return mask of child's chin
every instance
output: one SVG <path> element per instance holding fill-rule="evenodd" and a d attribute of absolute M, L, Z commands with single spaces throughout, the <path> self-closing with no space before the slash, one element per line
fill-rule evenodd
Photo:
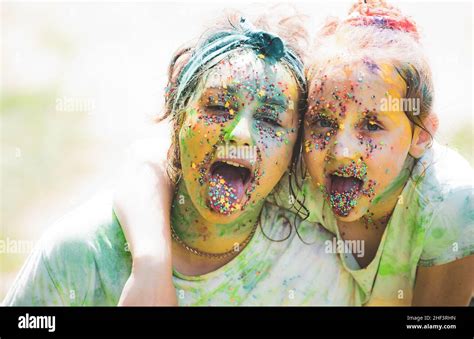
<path fill-rule="evenodd" d="M 240 216 L 241 216 L 242 212 L 241 210 L 236 210 L 231 212 L 225 213 L 223 213 L 219 212 L 208 206 L 203 212 L 204 213 L 199 213 L 209 222 L 219 224 L 226 224 L 230 223 L 234 221 Z"/>
<path fill-rule="evenodd" d="M 340 214 L 334 213 L 336 217 L 337 220 L 345 222 L 353 222 L 358 220 L 363 217 L 363 213 L 361 213 L 360 209 L 356 207 L 356 208 L 351 209 L 346 215 L 342 215 Z"/>

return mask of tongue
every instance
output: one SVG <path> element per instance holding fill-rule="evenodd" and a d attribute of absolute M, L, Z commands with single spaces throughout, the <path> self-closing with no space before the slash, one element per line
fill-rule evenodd
<path fill-rule="evenodd" d="M 331 178 L 331 182 L 330 203 L 333 210 L 336 214 L 341 216 L 345 216 L 349 215 L 350 211 L 357 205 L 357 199 L 359 195 L 360 181 L 354 178 L 346 178 L 333 175 Z"/>
<path fill-rule="evenodd" d="M 331 177 L 331 192 L 340 192 L 338 193 L 347 192 L 354 190 L 354 191 L 359 189 L 359 180 L 358 180 L 354 178 L 351 178 L 336 176 L 335 175 Z"/>
<path fill-rule="evenodd" d="M 208 192 L 210 200 L 210 206 L 217 212 L 224 214 L 229 214 L 240 207 L 238 203 L 244 194 L 244 183 L 239 170 L 232 166 L 219 166 L 212 174 L 210 179 Z"/>

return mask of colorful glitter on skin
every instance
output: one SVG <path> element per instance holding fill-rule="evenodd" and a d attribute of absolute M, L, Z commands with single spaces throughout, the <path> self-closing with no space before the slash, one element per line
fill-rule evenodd
<path fill-rule="evenodd" d="M 372 153 L 377 149 L 382 150 L 384 143 L 383 141 L 377 144 L 378 143 L 371 138 L 366 138 L 362 135 L 358 135 L 357 137 L 359 140 L 360 145 L 365 145 L 365 159 L 370 158 Z"/>
<path fill-rule="evenodd" d="M 393 97 L 401 98 L 404 92 L 402 79 L 392 77 L 397 74 L 395 69 L 384 64 L 378 64 L 372 60 L 365 59 L 345 65 L 332 64 L 327 75 L 324 68 L 313 70 L 314 79 L 310 84 L 309 107 L 305 117 L 305 137 L 303 148 L 310 175 L 323 187 L 329 186 L 324 173 L 331 173 L 330 169 L 339 168 L 341 164 L 362 161 L 367 165 L 367 175 L 362 187 L 351 189 L 349 183 L 341 186 L 346 188 L 324 194 L 336 213 L 347 221 L 361 217 L 369 208 L 377 210 L 372 204 L 377 194 L 382 194 L 387 186 L 404 166 L 404 162 L 411 138 L 409 123 L 404 111 L 381 111 L 379 102 L 388 93 Z M 349 166 L 343 170 L 355 169 Z"/>
<path fill-rule="evenodd" d="M 349 190 L 351 191 L 343 192 L 331 192 L 329 201 L 331 206 L 335 214 L 342 216 L 347 216 L 353 207 L 357 206 L 357 199 L 359 195 L 359 191 L 354 189 Z"/>
<path fill-rule="evenodd" d="M 227 215 L 241 208 L 240 204 L 238 204 L 238 201 L 235 188 L 228 184 L 224 178 L 219 175 L 210 178 L 209 185 L 209 201 L 210 207 L 214 209 L 217 212 L 222 214 Z"/>
<path fill-rule="evenodd" d="M 216 214 L 232 219 L 238 218 L 239 212 L 258 204 L 271 188 L 271 183 L 281 178 L 274 173 L 287 170 L 292 147 L 296 139 L 298 122 L 297 111 L 298 93 L 296 84 L 284 66 L 278 64 L 266 65 L 262 59 L 257 59 L 253 52 L 245 51 L 236 51 L 234 55 L 218 64 L 205 77 L 205 81 L 199 85 L 200 91 L 189 103 L 190 109 L 180 134 L 181 139 L 183 175 L 188 184 L 195 181 L 196 185 L 187 184 L 191 198 L 199 206 L 199 210 L 213 220 L 219 218 Z M 255 149 L 256 158 L 251 169 L 251 178 L 249 182 L 232 184 L 222 173 L 212 173 L 211 168 L 219 158 L 219 148 L 228 144 L 238 147 L 244 146 Z M 218 187 L 209 185 L 219 183 L 216 175 L 220 175 L 227 182 Z M 264 174 L 267 180 L 261 180 Z M 231 167 L 226 171 L 234 171 Z M 224 199 L 216 199 L 217 195 Z"/>
<path fill-rule="evenodd" d="M 207 98 L 207 102 L 204 102 L 206 114 L 199 115 L 198 119 L 203 120 L 206 125 L 219 124 L 225 123 L 231 120 L 235 117 L 235 113 L 238 109 L 236 97 L 228 94 L 227 89 L 226 91 L 215 96 L 212 95 Z"/>
<path fill-rule="evenodd" d="M 359 159 L 357 162 L 353 161 L 346 165 L 341 166 L 331 174 L 331 185 L 330 192 L 327 192 L 330 204 L 334 212 L 338 215 L 347 216 L 353 207 L 357 206 L 357 200 L 360 194 L 364 194 L 366 192 L 361 188 L 366 180 L 367 172 L 367 165 Z"/>
<path fill-rule="evenodd" d="M 359 159 L 356 163 L 356 161 L 351 160 L 350 164 L 340 166 L 336 171 L 331 174 L 336 175 L 343 177 L 354 177 L 362 181 L 364 181 L 367 174 L 367 164 Z"/>
<path fill-rule="evenodd" d="M 309 126 L 320 123 L 321 127 L 328 127 L 329 131 L 318 133 L 311 131 L 310 139 L 305 140 L 304 146 L 307 153 L 312 151 L 312 149 L 319 150 L 324 150 L 328 144 L 331 138 L 336 132 L 339 127 L 337 120 L 329 118 L 327 114 L 323 113 L 317 113 L 313 115 L 312 114 L 310 119 L 307 119 L 306 124 Z"/>
<path fill-rule="evenodd" d="M 182 178 L 172 210 L 173 226 L 176 232 L 189 245 L 196 248 L 211 248 L 211 252 L 225 252 L 236 242 L 242 241 L 253 227 L 266 197 L 274 187 L 288 167 L 293 147 L 296 140 L 298 121 L 298 107 L 294 103 L 299 101 L 298 87 L 291 73 L 282 64 L 266 65 L 260 60 L 255 60 L 254 52 L 238 50 L 228 60 L 217 65 L 203 78 L 208 79 L 197 85 L 199 89 L 189 102 L 179 136 Z M 228 145 L 239 147 L 249 147 L 256 151 L 251 161 L 238 155 L 234 158 L 221 152 L 221 147 Z M 244 165 L 249 171 L 245 179 L 238 179 L 239 168 L 234 166 L 236 162 Z M 217 162 L 227 162 L 227 167 L 216 170 Z"/>
<path fill-rule="evenodd" d="M 267 196 L 275 186 L 289 166 L 292 151 L 296 141 L 299 118 L 298 112 L 299 88 L 293 74 L 282 63 L 268 64 L 264 60 L 257 58 L 253 51 L 237 50 L 205 74 L 187 105 L 181 130 L 178 135 L 182 175 L 172 212 L 172 221 L 176 234 L 190 246 L 214 253 L 226 252 L 237 242 L 243 241 L 254 226 Z M 248 147 L 255 151 L 252 159 L 239 153 L 236 157 L 221 150 L 229 145 L 236 148 Z"/>
<path fill-rule="evenodd" d="M 371 154 L 376 150 L 382 150 L 382 148 L 385 143 L 381 140 L 378 144 L 375 139 L 372 138 L 370 134 L 378 131 L 383 130 L 382 124 L 377 118 L 377 114 L 372 111 L 367 110 L 362 113 L 363 117 L 359 120 L 358 125 L 363 132 L 357 135 L 360 145 L 365 145 L 365 159 L 370 158 Z M 376 96 L 372 95 L 371 98 Z"/>
<path fill-rule="evenodd" d="M 375 193 L 375 187 L 377 184 L 375 180 L 369 179 L 367 182 L 366 187 L 363 188 L 361 192 L 362 192 L 362 194 L 370 198 L 371 200 L 368 201 L 372 201 L 371 197 L 372 198 L 373 198 Z"/>

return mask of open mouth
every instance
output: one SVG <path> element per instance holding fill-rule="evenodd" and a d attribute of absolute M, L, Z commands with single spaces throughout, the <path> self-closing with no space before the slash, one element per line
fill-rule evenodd
<path fill-rule="evenodd" d="M 243 198 L 252 179 L 252 171 L 250 165 L 240 161 L 222 160 L 218 160 L 211 165 L 209 172 L 209 186 L 208 190 L 209 200 L 209 206 L 215 211 L 222 214 L 229 214 L 241 208 Z"/>
<path fill-rule="evenodd" d="M 330 192 L 338 192 L 361 191 L 363 184 L 362 180 L 353 176 L 344 177 L 333 173 L 330 177 L 331 186 L 330 184 Z"/>
<path fill-rule="evenodd" d="M 332 208 L 335 213 L 341 216 L 347 216 L 350 212 L 357 204 L 357 200 L 361 193 L 364 181 L 359 178 L 354 176 L 343 176 L 338 173 L 334 173 L 329 176 L 328 191 L 330 199 L 330 203 Z"/>

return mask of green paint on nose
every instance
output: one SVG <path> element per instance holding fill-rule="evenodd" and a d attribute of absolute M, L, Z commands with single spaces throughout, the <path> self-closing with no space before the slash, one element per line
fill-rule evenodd
<path fill-rule="evenodd" d="M 223 130 L 224 136 L 224 141 L 226 141 L 226 142 L 231 140 L 233 135 L 233 132 L 237 126 L 240 120 L 240 118 L 238 115 L 235 119 L 234 118 L 226 128 L 225 126 Z"/>

